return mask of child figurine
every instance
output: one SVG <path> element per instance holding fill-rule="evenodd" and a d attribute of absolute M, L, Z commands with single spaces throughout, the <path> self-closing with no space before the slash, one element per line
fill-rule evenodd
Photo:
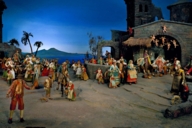
<path fill-rule="evenodd" d="M 109 88 L 117 88 L 118 83 L 116 82 L 114 77 L 113 74 L 110 78 Z"/>
<path fill-rule="evenodd" d="M 102 71 L 99 67 L 96 73 L 96 80 L 98 80 L 98 84 L 102 83 L 103 84 L 104 84 L 103 75 Z"/>
<path fill-rule="evenodd" d="M 69 83 L 67 87 L 68 91 L 67 97 L 69 100 L 70 101 L 74 101 L 76 97 L 75 88 L 74 90 L 74 85 L 71 80 L 70 82 L 69 80 Z"/>

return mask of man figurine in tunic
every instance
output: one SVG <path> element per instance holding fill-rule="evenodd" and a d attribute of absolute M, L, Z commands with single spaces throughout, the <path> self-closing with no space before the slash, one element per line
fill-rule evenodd
<path fill-rule="evenodd" d="M 120 81 L 123 85 L 125 82 L 125 78 L 126 74 L 125 67 L 127 64 L 124 60 L 124 59 L 121 58 L 119 61 L 120 61 L 118 66 L 121 73 L 120 74 Z"/>
<path fill-rule="evenodd" d="M 147 50 L 145 50 L 143 55 L 144 61 L 144 75 L 147 75 L 148 79 L 150 76 L 149 66 L 151 65 L 151 63 L 150 57 Z"/>
<path fill-rule="evenodd" d="M 45 78 L 44 89 L 46 93 L 45 97 L 41 98 L 41 100 L 45 100 L 47 103 L 48 99 L 51 99 L 50 94 L 51 96 L 51 91 L 53 80 L 52 82 L 52 77 L 50 74 L 49 76 L 46 80 Z"/>
<path fill-rule="evenodd" d="M 55 71 L 56 67 L 55 69 L 55 64 L 53 60 L 49 65 L 49 76 L 50 74 L 52 76 L 52 80 L 55 81 Z"/>
<path fill-rule="evenodd" d="M 67 65 L 66 64 L 68 63 L 64 62 L 63 61 L 62 66 L 61 64 L 57 70 L 57 79 L 58 85 L 56 89 L 57 90 L 59 90 L 59 84 L 61 87 L 61 92 L 63 87 L 63 86 L 62 82 L 63 84 L 62 80 L 63 81 L 65 71 L 67 70 Z"/>
<path fill-rule="evenodd" d="M 176 69 L 174 76 L 173 75 L 173 80 L 171 90 L 170 92 L 176 94 L 174 95 L 179 95 L 179 94 L 181 91 L 181 86 L 185 84 L 186 80 L 185 82 L 185 74 L 183 69 L 181 69 L 181 67 L 180 63 L 177 63 L 175 66 L 175 71 Z"/>
<path fill-rule="evenodd" d="M 11 99 L 10 109 L 10 113 L 8 121 L 9 125 L 10 124 L 12 123 L 12 119 L 14 111 L 16 107 L 18 101 L 18 108 L 20 111 L 20 122 L 24 122 L 23 116 L 24 110 L 24 103 L 23 99 L 24 93 L 24 88 L 28 89 L 29 90 L 33 89 L 29 87 L 23 79 L 23 76 L 20 74 L 19 74 L 16 80 L 13 81 L 7 93 L 7 97 L 11 96 L 12 100 Z"/>
<path fill-rule="evenodd" d="M 32 66 L 28 60 L 26 67 L 25 68 L 26 72 L 25 73 L 25 78 L 26 80 L 29 76 L 31 80 L 32 78 L 32 74 L 33 70 L 32 72 Z"/>
<path fill-rule="evenodd" d="M 104 65 L 105 63 L 102 57 L 101 57 L 97 60 L 97 64 Z"/>
<path fill-rule="evenodd" d="M 21 63 L 20 62 L 21 57 L 19 53 L 19 51 L 15 51 L 17 52 L 13 55 L 14 62 L 17 64 Z"/>
<path fill-rule="evenodd" d="M 41 70 L 41 68 L 39 62 L 35 62 L 37 63 L 34 65 L 33 79 L 33 86 L 34 88 L 38 88 L 38 81 L 40 76 Z"/>
<path fill-rule="evenodd" d="M 76 73 L 77 63 L 78 62 L 74 62 L 71 67 L 72 67 L 74 75 Z"/>

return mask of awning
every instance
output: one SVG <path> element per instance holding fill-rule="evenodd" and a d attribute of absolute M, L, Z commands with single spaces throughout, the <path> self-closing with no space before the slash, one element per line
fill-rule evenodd
<path fill-rule="evenodd" d="M 131 46 L 140 46 L 151 47 L 151 43 L 152 39 L 148 38 L 138 38 L 130 37 L 129 39 L 123 42 L 124 45 Z"/>

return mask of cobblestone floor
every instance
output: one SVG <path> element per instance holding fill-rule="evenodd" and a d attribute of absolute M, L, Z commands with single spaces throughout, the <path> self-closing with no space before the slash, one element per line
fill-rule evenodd
<path fill-rule="evenodd" d="M 130 85 L 129 84 L 125 84 L 115 89 L 109 89 L 107 84 L 97 84 L 97 81 L 93 80 L 83 81 L 79 80 L 76 78 L 72 77 L 77 95 L 76 101 L 68 101 L 65 97 L 61 97 L 60 91 L 56 90 L 57 83 L 55 82 L 53 87 L 51 91 L 51 95 L 52 99 L 46 102 L 40 100 L 45 94 L 43 88 L 34 90 L 25 90 L 24 102 L 25 104 L 24 116 L 25 122 L 20 124 L 19 119 L 19 110 L 16 110 L 13 117 L 13 123 L 8 125 L 7 121 L 9 114 L 9 107 L 11 99 L 6 97 L 6 93 L 9 87 L 5 81 L 0 80 L 0 128 L 36 128 L 40 127 L 45 128 L 114 128 L 112 127 L 121 128 L 170 128 L 174 127 L 181 128 L 191 128 L 192 114 L 184 116 L 174 119 L 168 119 L 163 117 L 163 113 L 166 108 L 170 106 L 170 100 L 172 96 L 169 92 L 171 87 L 172 79 L 171 75 L 166 75 L 162 77 L 153 77 L 150 79 L 146 79 L 142 78 L 142 74 L 138 74 L 138 83 Z M 188 82 L 190 88 L 192 89 L 192 83 Z"/>

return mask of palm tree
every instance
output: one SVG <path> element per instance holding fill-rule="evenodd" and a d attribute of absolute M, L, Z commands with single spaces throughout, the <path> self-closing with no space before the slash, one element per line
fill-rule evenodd
<path fill-rule="evenodd" d="M 19 42 L 15 39 L 11 39 L 8 43 L 11 45 L 15 45 L 19 46 Z"/>
<path fill-rule="evenodd" d="M 44 44 L 40 41 L 36 41 L 34 44 L 34 46 L 37 46 L 37 51 L 36 49 L 35 55 L 35 57 L 37 53 L 39 48 Z"/>
<path fill-rule="evenodd" d="M 29 37 L 31 36 L 32 37 L 34 36 L 30 33 L 26 33 L 28 32 L 23 31 L 23 36 L 21 40 L 21 42 L 25 45 L 27 45 L 29 43 L 31 51 L 31 54 L 33 54 L 33 50 L 31 45 Z"/>

